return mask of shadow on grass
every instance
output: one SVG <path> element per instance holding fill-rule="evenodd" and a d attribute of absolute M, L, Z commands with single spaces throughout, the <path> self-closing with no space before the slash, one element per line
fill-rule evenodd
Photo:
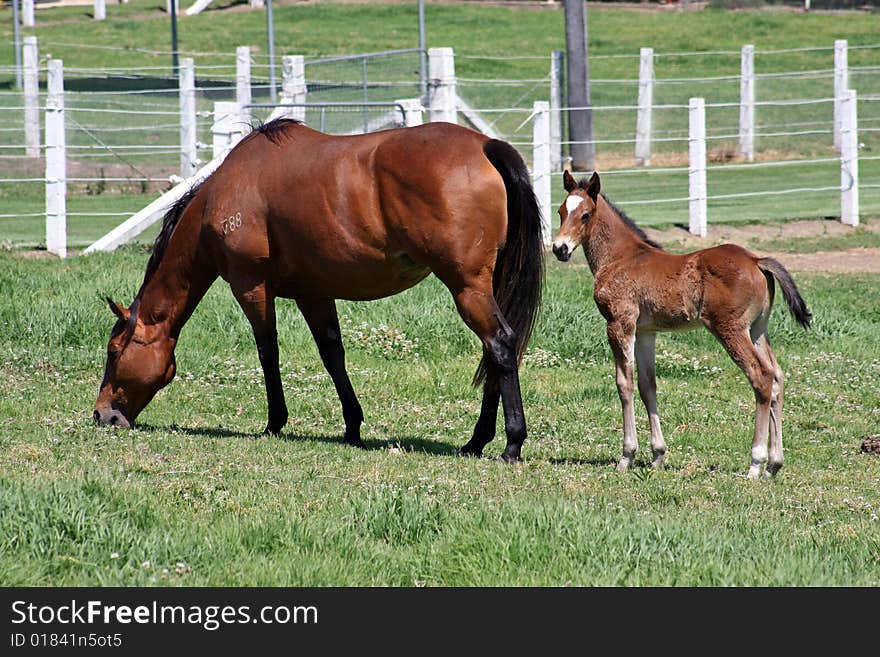
<path fill-rule="evenodd" d="M 387 440 L 369 439 L 364 441 L 367 451 L 378 451 L 396 447 L 406 452 L 415 452 L 443 456 L 454 456 L 458 454 L 458 448 L 454 445 L 427 439 L 415 437 L 392 437 Z M 146 424 L 139 424 L 137 428 L 143 431 L 152 432 L 157 431 L 176 432 L 192 436 L 201 436 L 215 438 L 242 438 L 251 439 L 263 437 L 263 433 L 238 431 L 221 427 L 184 427 L 173 424 L 169 426 L 158 426 Z M 297 442 L 304 441 L 337 445 L 344 447 L 350 447 L 344 443 L 342 435 L 300 434 L 283 432 L 276 438 L 286 442 Z"/>

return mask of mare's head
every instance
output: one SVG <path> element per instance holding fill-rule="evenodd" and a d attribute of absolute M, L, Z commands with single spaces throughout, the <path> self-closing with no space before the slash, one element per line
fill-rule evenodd
<path fill-rule="evenodd" d="M 137 416 L 159 390 L 170 382 L 175 375 L 174 343 L 155 326 L 146 326 L 138 318 L 138 300 L 133 304 L 131 309 L 127 309 L 107 298 L 111 310 L 117 318 L 108 343 L 106 365 L 93 416 L 98 424 L 132 428 Z"/>
<path fill-rule="evenodd" d="M 589 221 L 597 210 L 598 198 L 600 191 L 600 180 L 598 174 L 594 172 L 589 181 L 576 182 L 569 172 L 565 170 L 563 178 L 564 188 L 568 194 L 558 211 L 560 216 L 560 228 L 553 242 L 552 251 L 561 262 L 569 260 L 573 252 L 586 238 Z"/>

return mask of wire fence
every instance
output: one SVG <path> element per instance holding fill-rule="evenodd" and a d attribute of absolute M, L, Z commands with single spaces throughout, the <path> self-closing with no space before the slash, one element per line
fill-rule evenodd
<path fill-rule="evenodd" d="M 603 172 L 606 188 L 620 204 L 637 206 L 646 224 L 681 221 L 687 214 L 688 99 L 705 97 L 710 219 L 727 221 L 839 215 L 839 198 L 830 192 L 839 188 L 839 161 L 833 145 L 833 46 L 779 50 L 756 50 L 755 159 L 753 163 L 739 162 L 740 51 L 654 53 L 651 167 L 634 167 L 639 86 L 637 54 L 594 55 L 596 74 L 591 85 L 596 168 Z M 67 68 L 64 72 L 67 155 L 68 211 L 71 247 L 85 246 L 173 185 L 180 168 L 181 143 L 179 82 L 175 70 L 149 60 L 170 55 L 169 51 L 51 42 L 39 44 L 57 57 L 78 46 L 143 53 L 146 62 L 140 67 Z M 421 52 L 417 49 L 343 57 L 306 57 L 304 63 L 308 102 L 303 107 L 307 124 L 327 132 L 342 134 L 387 127 L 398 99 L 423 97 L 424 81 L 419 78 Z M 532 119 L 534 102 L 552 97 L 551 55 L 497 58 L 457 53 L 456 92 L 469 111 L 457 113 L 460 124 L 478 121 L 520 149 L 530 164 L 533 145 Z M 22 126 L 23 102 L 20 90 L 0 91 L 0 241 L 33 245 L 40 242 L 39 217 L 45 216 L 45 170 L 42 160 L 24 155 L 27 145 Z M 880 66 L 874 64 L 880 45 L 850 46 L 849 86 L 859 93 L 859 136 L 862 158 L 862 212 L 880 212 L 880 163 L 870 155 L 880 149 Z M 212 159 L 213 103 L 234 100 L 239 76 L 234 52 L 186 53 L 196 59 L 196 140 L 199 164 Z M 272 106 L 268 61 L 254 54 L 250 62 L 251 117 L 255 123 L 269 118 Z M 500 73 L 496 79 L 468 73 L 477 59 L 497 62 Z M 777 55 L 794 53 L 802 58 L 803 68 L 787 71 L 774 68 Z M 42 116 L 46 106 L 46 55 L 39 68 L 38 106 Z M 572 143 L 562 120 L 556 143 L 563 154 Z M 561 199 L 561 173 L 552 174 L 554 199 Z M 613 75 L 625 66 L 631 77 Z"/>

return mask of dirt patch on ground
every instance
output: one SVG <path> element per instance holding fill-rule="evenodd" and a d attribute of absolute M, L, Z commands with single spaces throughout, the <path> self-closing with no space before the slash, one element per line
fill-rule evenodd
<path fill-rule="evenodd" d="M 702 238 L 692 235 L 684 228 L 673 228 L 662 230 L 644 228 L 649 237 L 661 244 L 674 244 L 677 250 L 695 250 L 725 243 L 735 243 L 751 249 L 763 256 L 776 257 L 790 269 L 798 271 L 818 271 L 838 273 L 880 273 L 880 248 L 864 248 L 860 247 L 808 253 L 793 253 L 762 249 L 761 242 L 801 238 L 831 238 L 845 236 L 852 233 L 854 229 L 836 220 L 804 220 L 783 223 L 735 225 L 714 225 L 710 227 L 709 236 Z M 880 218 L 864 220 L 860 225 L 861 229 L 871 233 L 880 234 Z"/>

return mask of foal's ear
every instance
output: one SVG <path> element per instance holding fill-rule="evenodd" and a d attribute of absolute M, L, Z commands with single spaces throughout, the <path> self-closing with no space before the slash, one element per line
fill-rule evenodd
<path fill-rule="evenodd" d="M 109 297 L 105 297 L 111 311 L 117 318 L 126 322 L 127 322 L 130 316 L 130 311 L 114 301 Z"/>
<path fill-rule="evenodd" d="M 586 191 L 588 196 L 595 202 L 597 202 L 597 198 L 599 194 L 601 185 L 600 180 L 598 173 L 594 172 L 587 185 Z"/>
<path fill-rule="evenodd" d="M 573 192 L 578 186 L 575 180 L 571 175 L 568 170 L 565 170 L 563 176 L 563 182 L 565 191 L 569 193 Z"/>

